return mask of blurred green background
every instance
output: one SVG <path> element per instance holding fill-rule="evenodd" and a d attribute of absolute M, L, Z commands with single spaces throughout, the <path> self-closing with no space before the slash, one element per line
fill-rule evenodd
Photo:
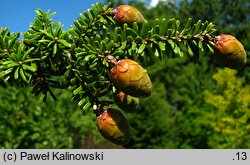
<path fill-rule="evenodd" d="M 218 66 L 213 60 L 211 53 L 198 56 L 169 59 L 162 61 L 154 61 L 154 64 L 146 67 L 153 83 L 153 92 L 150 97 L 141 99 L 141 112 L 125 115 L 130 123 L 131 141 L 125 146 L 115 145 L 104 139 L 99 133 L 96 127 L 95 114 L 89 113 L 84 117 L 78 105 L 70 100 L 71 94 L 66 90 L 54 90 L 59 101 L 55 102 L 50 98 L 45 104 L 30 94 L 32 88 L 19 88 L 9 87 L 5 89 L 0 88 L 0 148 L 135 148 L 150 149 L 159 148 L 163 149 L 170 148 L 250 148 L 250 74 L 249 61 L 244 69 L 237 71 Z M 143 2 L 130 0 L 129 4 L 138 7 L 149 21 L 162 17 L 179 19 L 184 23 L 190 17 L 196 21 L 200 20 L 213 22 L 218 29 L 218 34 L 222 33 L 235 35 L 243 44 L 249 56 L 250 48 L 250 0 L 184 0 L 176 2 L 170 0 L 162 1 L 155 7 L 150 8 Z M 108 0 L 114 2 L 114 7 L 124 2 Z"/>

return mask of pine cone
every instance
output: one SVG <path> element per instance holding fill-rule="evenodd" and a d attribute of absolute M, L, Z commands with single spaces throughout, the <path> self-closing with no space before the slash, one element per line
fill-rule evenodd
<path fill-rule="evenodd" d="M 129 141 L 129 127 L 126 119 L 120 111 L 115 109 L 109 109 L 105 111 L 101 114 L 101 115 L 97 117 L 97 125 L 98 129 L 102 136 L 111 141 L 115 143 L 120 145 L 124 145 L 128 143 Z"/>
<path fill-rule="evenodd" d="M 219 64 L 220 64 L 225 67 L 238 70 L 242 68 L 246 63 L 247 61 L 246 52 L 243 45 L 237 40 L 234 36 L 226 34 L 223 34 L 215 37 L 216 42 L 215 47 L 215 58 Z"/>
<path fill-rule="evenodd" d="M 139 98 L 128 95 L 121 91 L 115 94 L 115 102 L 120 108 L 126 112 L 135 112 L 139 110 Z"/>
<path fill-rule="evenodd" d="M 119 6 L 115 9 L 113 10 L 114 18 L 117 23 L 123 23 L 132 24 L 133 22 L 137 22 L 138 24 L 142 24 L 144 20 L 144 17 L 139 10 L 134 7 L 127 5 L 121 5 Z"/>
<path fill-rule="evenodd" d="M 152 90 L 152 84 L 150 79 L 147 73 L 147 71 L 136 62 L 132 60 L 128 59 L 121 59 L 123 60 L 119 60 L 117 64 L 110 70 L 111 78 L 116 88 L 129 95 L 136 97 L 146 97 L 150 95 Z"/>

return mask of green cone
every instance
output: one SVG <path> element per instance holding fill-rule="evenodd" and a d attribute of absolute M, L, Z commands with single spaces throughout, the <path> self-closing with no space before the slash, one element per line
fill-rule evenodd
<path fill-rule="evenodd" d="M 238 70 L 240 69 L 246 64 L 247 60 L 246 52 L 243 45 L 237 40 L 234 36 L 226 34 L 223 34 L 215 37 L 216 42 L 215 47 L 215 58 L 218 63 L 225 67 Z"/>
<path fill-rule="evenodd" d="M 132 24 L 133 22 L 137 22 L 138 24 L 142 24 L 144 20 L 144 17 L 139 10 L 134 7 L 127 5 L 121 5 L 119 6 L 115 9 L 113 10 L 114 18 L 117 23 L 123 23 Z"/>
<path fill-rule="evenodd" d="M 116 93 L 114 97 L 115 102 L 120 108 L 126 112 L 137 112 L 139 109 L 139 98 L 128 95 L 121 91 L 117 93 Z"/>
<path fill-rule="evenodd" d="M 111 78 L 116 88 L 117 88 L 121 91 L 129 95 L 136 97 L 146 97 L 150 95 L 152 90 L 152 84 L 150 79 L 147 73 L 147 71 L 136 62 L 132 60 L 128 59 L 121 59 L 123 60 L 119 60 L 117 64 L 112 68 L 110 72 Z"/>
<path fill-rule="evenodd" d="M 98 129 L 102 136 L 116 144 L 123 145 L 127 144 L 129 141 L 129 128 L 128 123 L 126 119 L 120 111 L 115 109 L 107 109 L 107 110 L 103 112 L 100 116 L 97 117 L 97 125 Z"/>

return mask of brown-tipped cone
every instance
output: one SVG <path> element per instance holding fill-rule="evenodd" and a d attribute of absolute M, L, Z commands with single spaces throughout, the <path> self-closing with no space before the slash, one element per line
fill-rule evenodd
<path fill-rule="evenodd" d="M 105 111 L 99 116 L 97 118 L 97 125 L 98 129 L 102 136 L 111 141 L 114 143 L 121 145 L 126 145 L 129 141 L 129 127 L 128 123 L 126 119 L 123 115 L 119 110 L 113 109 L 110 108 Z"/>
<path fill-rule="evenodd" d="M 126 112 L 131 112 L 129 113 L 137 112 L 139 109 L 139 98 L 128 95 L 121 91 L 117 93 L 116 93 L 114 97 L 115 102 L 120 108 Z"/>
<path fill-rule="evenodd" d="M 136 62 L 132 60 L 128 59 L 121 59 L 123 60 L 119 60 L 117 64 L 112 68 L 110 72 L 111 78 L 116 88 L 117 88 L 121 91 L 129 95 L 136 97 L 146 97 L 150 95 L 152 90 L 152 84 L 150 79 L 147 73 L 147 71 Z"/>
<path fill-rule="evenodd" d="M 137 22 L 138 24 L 142 24 L 144 20 L 144 17 L 139 10 L 134 7 L 127 5 L 121 5 L 119 6 L 115 9 L 113 11 L 114 16 L 114 20 L 118 23 L 123 23 L 132 24 L 133 22 Z"/>
<path fill-rule="evenodd" d="M 216 40 L 215 47 L 215 58 L 218 63 L 225 67 L 238 70 L 242 68 L 246 63 L 247 61 L 246 52 L 243 45 L 237 40 L 234 36 L 226 34 L 221 34 L 223 35 L 216 36 L 215 39 Z"/>

